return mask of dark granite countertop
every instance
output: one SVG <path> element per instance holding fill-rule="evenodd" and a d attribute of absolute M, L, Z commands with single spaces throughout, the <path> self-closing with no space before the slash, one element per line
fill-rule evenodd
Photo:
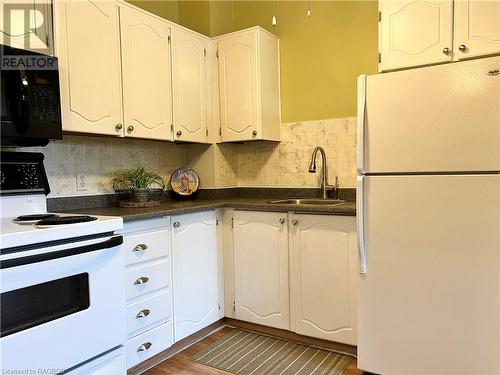
<path fill-rule="evenodd" d="M 355 202 L 350 200 L 343 204 L 336 206 L 331 206 L 284 204 L 271 204 L 267 203 L 273 198 L 262 198 L 228 197 L 226 198 L 199 198 L 195 200 L 185 201 L 168 201 L 162 202 L 160 206 L 148 208 L 122 208 L 117 206 L 113 206 L 93 208 L 83 208 L 71 210 L 64 210 L 64 212 L 71 213 L 81 213 L 90 215 L 121 216 L 124 221 L 128 221 L 166 216 L 210 210 L 221 208 L 231 208 L 245 210 L 284 212 L 288 211 L 293 212 L 331 215 L 356 216 L 356 209 Z"/>

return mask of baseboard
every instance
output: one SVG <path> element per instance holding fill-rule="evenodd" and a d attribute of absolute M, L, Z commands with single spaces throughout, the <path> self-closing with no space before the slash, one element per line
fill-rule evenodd
<path fill-rule="evenodd" d="M 214 323 L 177 342 L 167 349 L 131 368 L 127 371 L 127 375 L 137 375 L 141 374 L 162 362 L 170 358 L 200 341 L 221 329 L 225 326 L 225 319 L 223 318 Z"/>
<path fill-rule="evenodd" d="M 302 335 L 286 330 L 270 327 L 225 317 L 225 324 L 228 326 L 247 330 L 262 334 L 267 335 L 302 344 L 330 350 L 355 356 L 357 355 L 357 347 L 351 345 L 334 342 Z"/>

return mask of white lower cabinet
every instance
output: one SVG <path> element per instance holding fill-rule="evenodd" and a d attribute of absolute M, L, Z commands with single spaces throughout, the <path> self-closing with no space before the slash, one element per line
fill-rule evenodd
<path fill-rule="evenodd" d="M 172 314 L 171 291 L 167 289 L 150 297 L 139 300 L 133 303 L 128 304 L 127 309 L 127 331 L 132 335 L 136 332 L 143 330 L 143 329 L 154 325 L 167 319 L 172 319 Z"/>
<path fill-rule="evenodd" d="M 234 211 L 234 270 L 235 290 L 234 317 L 238 319 L 282 329 L 289 329 L 289 294 L 288 271 L 288 244 L 286 220 L 286 213 L 243 211 Z"/>
<path fill-rule="evenodd" d="M 227 251 L 229 259 L 232 254 L 234 267 L 226 264 L 226 276 L 234 280 L 234 286 L 227 283 L 226 299 L 234 301 L 234 312 L 228 312 L 228 316 L 241 320 L 288 330 L 304 335 L 348 344 L 356 345 L 357 329 L 357 266 L 358 262 L 356 228 L 355 218 L 342 216 L 244 211 L 235 211 L 233 215 L 232 251 Z"/>
<path fill-rule="evenodd" d="M 170 219 L 172 223 L 173 277 L 174 309 L 174 329 L 176 342 L 197 331 L 213 323 L 219 319 L 218 267 L 217 228 L 217 219 L 215 211 L 197 213 L 174 216 Z"/>
<path fill-rule="evenodd" d="M 126 350 L 127 364 L 127 368 L 130 368 L 169 348 L 173 342 L 172 322 L 169 321 L 128 340 L 125 346 Z"/>
<path fill-rule="evenodd" d="M 125 260 L 125 276 L 127 303 L 127 335 L 128 339 L 125 345 L 127 368 L 130 368 L 168 348 L 173 344 L 171 257 L 171 243 L 170 220 L 165 218 L 136 221 L 124 224 L 124 242 L 122 246 Z"/>
<path fill-rule="evenodd" d="M 357 329 L 357 252 L 356 224 L 354 217 L 315 215 L 302 215 L 292 214 L 290 218 L 290 271 L 291 289 L 291 330 L 300 334 L 348 344 L 356 345 Z"/>

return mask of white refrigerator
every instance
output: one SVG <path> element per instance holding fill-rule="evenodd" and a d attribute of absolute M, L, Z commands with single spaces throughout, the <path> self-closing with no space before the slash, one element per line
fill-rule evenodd
<path fill-rule="evenodd" d="M 366 371 L 388 375 L 500 374 L 500 56 L 370 76 L 360 76 L 358 80 L 358 184 L 357 201 L 360 268 L 359 303 L 358 367 Z"/>

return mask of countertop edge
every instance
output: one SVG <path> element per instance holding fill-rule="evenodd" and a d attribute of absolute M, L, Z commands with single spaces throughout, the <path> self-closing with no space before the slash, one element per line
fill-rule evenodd
<path fill-rule="evenodd" d="M 115 216 L 122 217 L 124 222 L 128 222 L 177 215 L 193 213 L 225 208 L 239 210 L 277 212 L 294 212 L 302 214 L 330 215 L 339 216 L 356 216 L 355 202 L 350 202 L 337 206 L 320 206 L 306 205 L 284 204 L 273 204 L 257 199 L 252 199 L 248 202 L 239 202 L 237 198 L 233 201 L 227 202 L 203 202 L 197 201 L 177 202 L 165 202 L 159 206 L 146 209 L 134 208 L 123 208 L 115 206 L 96 208 L 69 210 L 62 211 L 66 213 L 76 213 L 100 216 Z"/>

